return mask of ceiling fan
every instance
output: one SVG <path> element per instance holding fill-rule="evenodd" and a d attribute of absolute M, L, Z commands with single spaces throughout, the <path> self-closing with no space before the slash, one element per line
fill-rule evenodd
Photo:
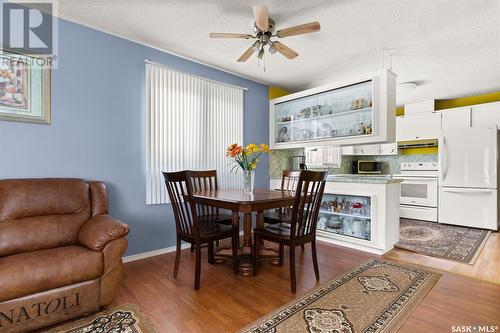
<path fill-rule="evenodd" d="M 277 51 L 290 60 L 294 59 L 298 56 L 297 52 L 278 41 L 271 40 L 275 37 L 282 38 L 297 35 L 305 34 L 319 31 L 321 28 L 320 23 L 316 21 L 279 30 L 275 32 L 275 21 L 268 17 L 268 9 L 266 5 L 254 5 L 252 8 L 255 19 L 253 30 L 254 35 L 241 33 L 210 33 L 208 37 L 215 38 L 231 38 L 256 39 L 254 43 L 238 58 L 237 62 L 244 62 L 252 56 L 254 52 L 258 52 L 257 57 L 262 60 L 265 52 L 264 47 L 268 46 L 268 50 L 270 54 L 275 54 Z"/>

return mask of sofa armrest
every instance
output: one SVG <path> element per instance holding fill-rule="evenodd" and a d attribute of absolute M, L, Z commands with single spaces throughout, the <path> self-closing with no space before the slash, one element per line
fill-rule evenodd
<path fill-rule="evenodd" d="M 102 251 L 105 246 L 110 242 L 116 239 L 126 236 L 129 231 L 129 226 L 107 215 L 96 215 L 90 219 L 87 223 L 84 224 L 79 233 L 78 237 L 78 241 L 90 249 L 96 251 Z"/>

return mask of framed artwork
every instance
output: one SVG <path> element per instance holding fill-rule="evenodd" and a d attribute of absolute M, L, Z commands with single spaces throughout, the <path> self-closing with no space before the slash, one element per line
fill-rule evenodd
<path fill-rule="evenodd" d="M 22 55 L 3 51 L 0 55 L 0 120 L 17 121 L 47 124 L 50 124 L 50 100 L 51 92 L 50 73 L 51 69 L 45 64 L 42 66 L 38 64 L 39 56 Z"/>

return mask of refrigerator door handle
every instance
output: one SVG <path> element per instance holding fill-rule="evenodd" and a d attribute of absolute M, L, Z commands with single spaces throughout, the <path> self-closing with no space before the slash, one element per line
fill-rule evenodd
<path fill-rule="evenodd" d="M 446 169 L 445 158 L 445 151 L 446 147 L 445 142 L 445 138 L 444 134 L 441 138 L 440 142 L 439 153 L 439 160 L 440 178 L 441 182 L 444 181 L 444 180 L 446 176 L 446 172 L 445 167 Z"/>
<path fill-rule="evenodd" d="M 462 193 L 467 194 L 465 193 L 478 194 L 491 194 L 491 193 L 496 190 L 485 189 L 465 188 L 442 188 L 440 189 L 444 192 L 455 193 Z"/>

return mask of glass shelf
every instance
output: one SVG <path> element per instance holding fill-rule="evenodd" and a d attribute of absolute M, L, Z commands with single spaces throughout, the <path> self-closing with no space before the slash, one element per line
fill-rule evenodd
<path fill-rule="evenodd" d="M 317 228 L 320 230 L 340 235 L 371 241 L 371 197 L 366 196 L 339 195 L 324 193 L 321 208 L 318 217 L 318 223 Z"/>
<path fill-rule="evenodd" d="M 364 82 L 284 102 L 274 104 L 274 143 L 289 143 L 312 140 L 369 135 L 373 133 L 373 84 L 371 80 Z"/>

